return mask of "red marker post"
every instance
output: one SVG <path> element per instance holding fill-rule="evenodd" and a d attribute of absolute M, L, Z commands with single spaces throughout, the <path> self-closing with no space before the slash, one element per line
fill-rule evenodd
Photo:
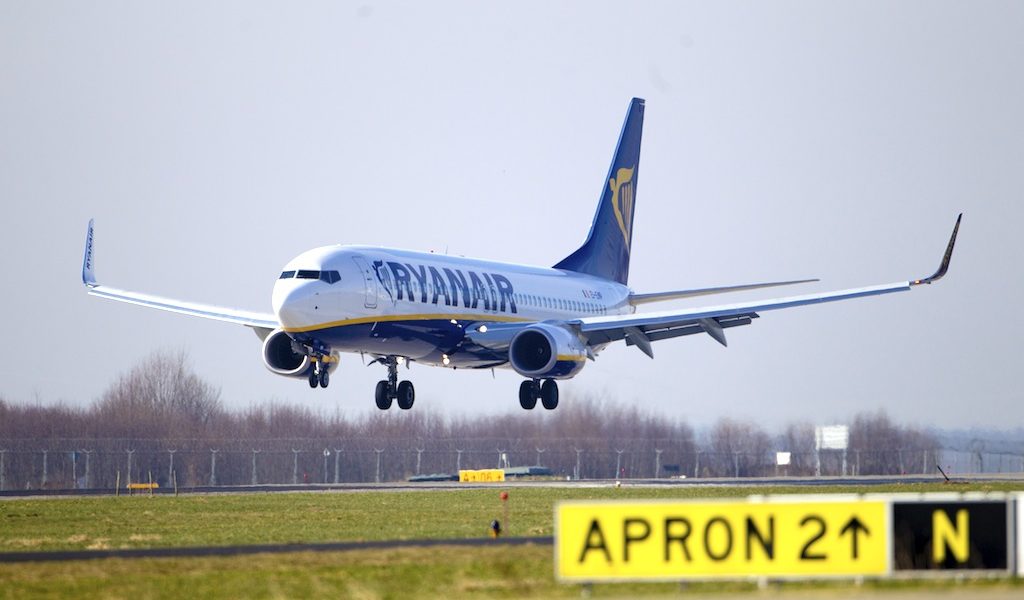
<path fill-rule="evenodd" d="M 507 535 L 510 531 L 508 504 L 509 495 L 507 491 L 502 491 L 500 494 L 500 499 L 502 503 L 503 513 L 504 529 Z"/>

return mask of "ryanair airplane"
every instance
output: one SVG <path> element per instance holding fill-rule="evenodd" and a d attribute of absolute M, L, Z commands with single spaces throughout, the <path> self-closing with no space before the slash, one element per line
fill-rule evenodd
<path fill-rule="evenodd" d="M 947 271 L 960 222 L 959 216 L 938 270 L 927 278 L 853 289 L 707 307 L 637 313 L 637 306 L 656 302 L 816 281 L 787 281 L 637 294 L 627 287 L 645 100 L 632 99 L 587 239 L 577 250 L 551 267 L 528 266 L 378 247 L 337 245 L 312 249 L 287 262 L 273 288 L 273 314 L 255 313 L 163 298 L 101 285 L 95 277 L 93 221 L 88 226 L 82 277 L 90 295 L 167 311 L 238 324 L 253 329 L 262 341 L 262 359 L 269 370 L 278 375 L 307 380 L 310 386 L 326 388 L 342 352 L 369 355 L 387 370 L 387 377 L 376 384 L 375 399 L 379 409 L 412 408 L 416 395 L 411 381 L 398 381 L 398 366 L 408 361 L 448 368 L 510 368 L 523 377 L 518 398 L 523 409 L 533 409 L 539 400 L 545 409 L 555 409 L 559 400 L 557 381 L 573 378 L 610 343 L 622 341 L 653 358 L 653 343 L 671 338 L 703 333 L 726 346 L 725 329 L 750 324 L 760 312 L 904 291 L 939 280 Z"/>

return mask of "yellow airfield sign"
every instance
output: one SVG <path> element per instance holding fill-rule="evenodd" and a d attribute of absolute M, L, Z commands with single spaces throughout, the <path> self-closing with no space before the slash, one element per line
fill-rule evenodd
<path fill-rule="evenodd" d="M 556 507 L 556 575 L 564 581 L 667 580 L 760 577 L 779 578 L 886 575 L 889 570 L 889 504 L 885 500 L 819 499 L 774 499 L 767 501 L 705 502 L 563 502 Z"/>

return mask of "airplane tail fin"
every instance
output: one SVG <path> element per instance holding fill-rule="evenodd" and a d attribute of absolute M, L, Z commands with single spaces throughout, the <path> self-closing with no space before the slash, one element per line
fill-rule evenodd
<path fill-rule="evenodd" d="M 630 251 L 645 101 L 635 97 L 631 102 L 607 176 L 602 184 L 602 192 L 596 214 L 587 239 L 581 247 L 553 267 L 555 268 L 588 274 L 626 284 L 628 278 Z"/>

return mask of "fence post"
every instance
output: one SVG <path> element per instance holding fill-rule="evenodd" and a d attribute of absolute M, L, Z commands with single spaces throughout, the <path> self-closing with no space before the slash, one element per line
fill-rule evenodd
<path fill-rule="evenodd" d="M 740 478 L 739 460 L 740 452 L 737 451 L 733 453 L 734 461 L 734 478 Z"/>
<path fill-rule="evenodd" d="M 660 478 L 661 460 L 661 455 L 664 450 L 662 449 L 655 448 L 656 459 L 655 464 L 654 478 Z"/>
<path fill-rule="evenodd" d="M 461 456 L 463 452 L 464 451 L 460 449 L 456 449 L 457 458 L 456 463 L 456 473 L 458 473 L 461 469 Z"/>
<path fill-rule="evenodd" d="M 5 468 L 5 455 L 7 451 L 6 449 L 0 449 L 0 491 L 4 491 L 6 489 Z"/>
<path fill-rule="evenodd" d="M 41 488 L 45 488 L 47 484 L 48 480 L 48 450 L 42 450 L 42 473 Z"/>
<path fill-rule="evenodd" d="M 77 466 L 77 451 L 72 450 L 72 489 L 78 489 Z"/>
<path fill-rule="evenodd" d="M 340 471 L 339 469 L 340 457 L 342 450 L 341 448 L 334 448 L 335 455 L 334 466 L 334 483 L 336 484 L 340 483 Z"/>
<path fill-rule="evenodd" d="M 622 454 L 624 453 L 624 449 L 617 449 L 616 452 L 617 455 L 615 472 L 612 479 L 618 479 L 621 475 L 621 462 Z"/>
<path fill-rule="evenodd" d="M 175 448 L 168 451 L 169 457 L 168 478 L 169 482 L 174 472 L 174 457 L 176 452 Z"/>
<path fill-rule="evenodd" d="M 91 482 L 90 459 L 93 452 L 92 450 L 81 450 L 85 455 L 84 485 L 84 489 L 91 489 Z"/>
<path fill-rule="evenodd" d="M 416 448 L 417 457 L 416 462 L 416 466 L 415 473 L 417 476 L 421 474 L 421 458 L 422 454 L 425 449 L 423 448 Z"/>
<path fill-rule="evenodd" d="M 209 485 L 212 487 L 216 485 L 216 456 L 219 450 L 215 449 L 211 449 L 211 466 L 210 481 Z"/>
<path fill-rule="evenodd" d="M 376 469 L 375 482 L 379 484 L 381 481 L 381 456 L 385 449 L 375 449 L 376 455 Z"/>
<path fill-rule="evenodd" d="M 323 451 L 323 480 L 322 480 L 324 484 L 328 483 L 328 459 L 330 455 L 330 449 L 325 447 Z"/>
<path fill-rule="evenodd" d="M 257 454 L 261 451 L 258 449 L 252 449 L 252 458 L 251 481 L 251 485 L 254 486 L 258 485 L 257 470 Z"/>
<path fill-rule="evenodd" d="M 298 455 L 300 451 L 296 449 L 292 449 L 293 455 L 293 478 L 292 485 L 298 485 Z"/>
<path fill-rule="evenodd" d="M 547 449 L 542 449 L 538 447 L 535 447 L 537 458 L 536 466 L 541 466 L 541 456 L 546 450 Z"/>
<path fill-rule="evenodd" d="M 699 478 L 700 465 L 700 461 L 701 451 L 695 451 L 695 459 L 694 478 Z"/>
<path fill-rule="evenodd" d="M 131 450 L 126 450 L 127 456 L 127 469 L 126 478 L 127 484 L 129 487 L 132 482 L 132 478 L 131 476 L 132 470 L 132 457 L 135 451 L 134 449 L 129 449 Z"/>
<path fill-rule="evenodd" d="M 507 463 L 507 458 L 503 449 L 497 448 L 498 458 L 498 463 L 496 468 L 500 469 L 503 468 L 503 462 Z"/>
<path fill-rule="evenodd" d="M 580 480 L 581 476 L 581 455 L 584 449 L 574 448 L 577 457 L 574 472 L 574 480 Z"/>

